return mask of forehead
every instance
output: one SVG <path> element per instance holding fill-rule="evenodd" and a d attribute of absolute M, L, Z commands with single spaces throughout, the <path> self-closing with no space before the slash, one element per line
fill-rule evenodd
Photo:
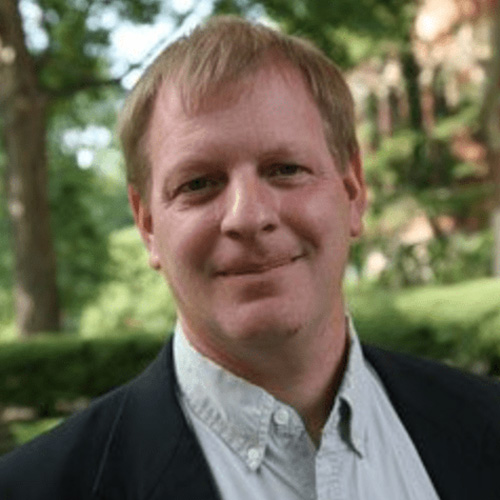
<path fill-rule="evenodd" d="M 262 165 L 270 161 L 288 161 L 313 164 L 322 171 L 329 169 L 335 164 L 328 148 L 322 119 L 317 106 L 301 74 L 293 68 L 263 67 L 249 78 L 232 84 L 213 95 L 195 110 L 189 109 L 182 97 L 182 91 L 172 82 L 164 82 L 158 93 L 149 127 L 146 147 L 151 171 L 152 185 L 154 194 L 166 179 L 172 183 L 178 176 L 199 170 L 219 168 L 231 168 L 242 163 Z"/>
<path fill-rule="evenodd" d="M 214 88 L 207 86 L 200 91 L 197 85 L 183 84 L 176 81 L 164 81 L 159 87 L 154 104 L 148 134 L 155 135 L 172 132 L 183 122 L 188 123 L 193 132 L 198 122 L 200 124 L 209 117 L 214 121 L 218 118 L 227 120 L 231 114 L 237 115 L 240 120 L 246 109 L 248 115 L 261 113 L 267 117 L 287 111 L 306 121 L 310 127 L 321 115 L 302 74 L 290 64 L 281 60 L 271 60 L 261 64 L 256 71 Z"/>
<path fill-rule="evenodd" d="M 228 71 L 226 76 L 219 76 L 213 80 L 207 79 L 207 75 L 203 74 L 198 78 L 194 77 L 187 78 L 181 70 L 177 76 L 163 82 L 158 91 L 156 101 L 165 99 L 165 94 L 170 93 L 176 96 L 182 105 L 183 112 L 190 116 L 209 111 L 218 107 L 227 106 L 244 97 L 259 81 L 279 81 L 297 92 L 310 92 L 303 73 L 281 53 L 270 50 L 247 66 L 232 73 Z"/>

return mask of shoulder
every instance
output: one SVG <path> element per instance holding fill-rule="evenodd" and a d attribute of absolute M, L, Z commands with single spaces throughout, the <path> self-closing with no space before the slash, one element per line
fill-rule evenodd
<path fill-rule="evenodd" d="M 439 387 L 452 389 L 473 389 L 473 392 L 491 396 L 495 402 L 500 395 L 500 381 L 494 378 L 476 375 L 434 360 L 422 358 L 407 354 L 390 351 L 370 345 L 363 345 L 363 351 L 369 362 L 386 376 L 403 374 L 413 381 L 438 382 Z"/>
<path fill-rule="evenodd" d="M 144 441 L 144 434 L 159 425 L 153 416 L 158 413 L 158 401 L 162 402 L 161 409 L 164 423 L 170 418 L 171 429 L 178 425 L 178 412 L 171 387 L 173 382 L 168 365 L 170 359 L 168 343 L 158 357 L 143 373 L 128 383 L 95 400 L 87 409 L 70 417 L 61 426 L 0 458 L 0 500 L 56 500 L 69 499 L 74 500 L 94 498 L 105 469 L 109 470 L 110 465 L 123 456 L 134 457 L 139 446 L 138 441 Z M 129 468 L 134 469 L 133 463 Z"/>
<path fill-rule="evenodd" d="M 62 487 L 66 492 L 71 491 L 74 499 L 85 498 L 86 492 L 90 493 L 95 479 L 98 473 L 98 458 L 105 452 L 107 439 L 125 401 L 128 392 L 126 386 L 117 389 L 92 403 L 89 408 L 69 418 L 65 422 L 48 433 L 37 438 L 27 444 L 0 458 L 0 499 L 62 498 L 59 491 Z"/>
<path fill-rule="evenodd" d="M 365 357 L 377 372 L 392 399 L 395 404 L 436 415 L 441 413 L 441 417 L 452 415 L 461 420 L 463 424 L 474 426 L 479 422 L 494 429 L 500 438 L 500 382 L 496 379 L 479 376 L 431 360 L 418 358 L 410 355 L 392 352 L 371 346 L 363 346 Z"/>
<path fill-rule="evenodd" d="M 500 386 L 497 381 L 463 372 L 457 369 L 432 361 L 395 353 L 364 345 L 365 357 L 377 373 L 384 386 L 393 406 L 409 434 L 438 490 L 447 498 L 477 498 L 488 499 L 498 498 L 500 483 Z"/>

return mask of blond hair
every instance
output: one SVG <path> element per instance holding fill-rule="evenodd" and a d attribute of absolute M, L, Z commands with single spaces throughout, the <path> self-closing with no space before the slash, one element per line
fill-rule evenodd
<path fill-rule="evenodd" d="M 136 189 L 144 201 L 149 200 L 150 170 L 147 147 L 147 134 L 156 96 L 161 83 L 165 81 L 172 82 L 178 87 L 184 106 L 193 113 L 228 84 L 240 81 L 265 63 L 270 54 L 278 56 L 302 74 L 323 119 L 326 138 L 331 154 L 342 170 L 359 149 L 355 133 L 353 99 L 339 68 L 318 49 L 306 40 L 284 34 L 270 28 L 232 16 L 215 16 L 194 30 L 190 35 L 182 37 L 166 48 L 147 69 L 126 99 L 119 121 L 119 133 L 125 158 L 128 183 Z"/>

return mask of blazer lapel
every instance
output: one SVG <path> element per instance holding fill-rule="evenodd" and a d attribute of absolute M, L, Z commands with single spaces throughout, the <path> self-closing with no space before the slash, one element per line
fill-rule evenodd
<path fill-rule="evenodd" d="M 178 499 L 201 500 L 215 500 L 219 498 L 215 485 L 200 447 L 185 419 L 177 399 L 171 342 L 168 342 L 152 365 L 130 384 L 127 396 L 118 415 L 101 463 L 101 471 L 95 486 L 96 498 L 111 500 L 161 500 Z"/>

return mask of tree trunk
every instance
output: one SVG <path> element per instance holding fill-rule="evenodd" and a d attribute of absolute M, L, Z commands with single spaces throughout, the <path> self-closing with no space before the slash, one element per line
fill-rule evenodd
<path fill-rule="evenodd" d="M 385 88 L 385 91 L 379 93 L 378 100 L 378 115 L 377 119 L 378 129 L 380 133 L 384 137 L 389 137 L 393 135 L 393 124 L 390 100 L 389 94 L 390 90 Z"/>
<path fill-rule="evenodd" d="M 406 89 L 408 97 L 408 101 L 410 125 L 414 130 L 422 130 L 422 111 L 419 78 L 420 69 L 411 48 L 411 44 L 409 40 L 405 42 L 405 47 L 402 51 L 401 55 L 401 59 Z"/>
<path fill-rule="evenodd" d="M 46 100 L 39 88 L 34 61 L 27 50 L 20 16 L 17 6 L 17 0 L 1 0 L 0 6 L 0 107 L 3 115 L 2 132 L 7 159 L 6 180 L 8 207 L 11 225 L 13 249 L 15 257 L 15 293 L 16 315 L 19 332 L 23 335 L 44 331 L 54 331 L 60 329 L 60 316 L 56 280 L 56 265 L 50 227 L 50 218 L 47 194 L 47 165 L 45 145 L 46 137 Z"/>
<path fill-rule="evenodd" d="M 492 271 L 494 276 L 500 277 L 500 1 L 496 0 L 493 5 L 491 35 L 491 58 L 487 75 L 487 83 L 481 116 L 482 120 L 482 127 L 487 149 L 487 158 L 490 176 L 494 186 L 493 195 L 493 208 L 491 218 L 491 224 L 494 237 L 493 260 L 493 267 Z"/>
<path fill-rule="evenodd" d="M 422 123 L 425 131 L 428 137 L 431 136 L 433 130 L 435 125 L 435 99 L 434 90 L 431 84 L 427 84 L 423 86 L 421 95 L 422 119 Z"/>

